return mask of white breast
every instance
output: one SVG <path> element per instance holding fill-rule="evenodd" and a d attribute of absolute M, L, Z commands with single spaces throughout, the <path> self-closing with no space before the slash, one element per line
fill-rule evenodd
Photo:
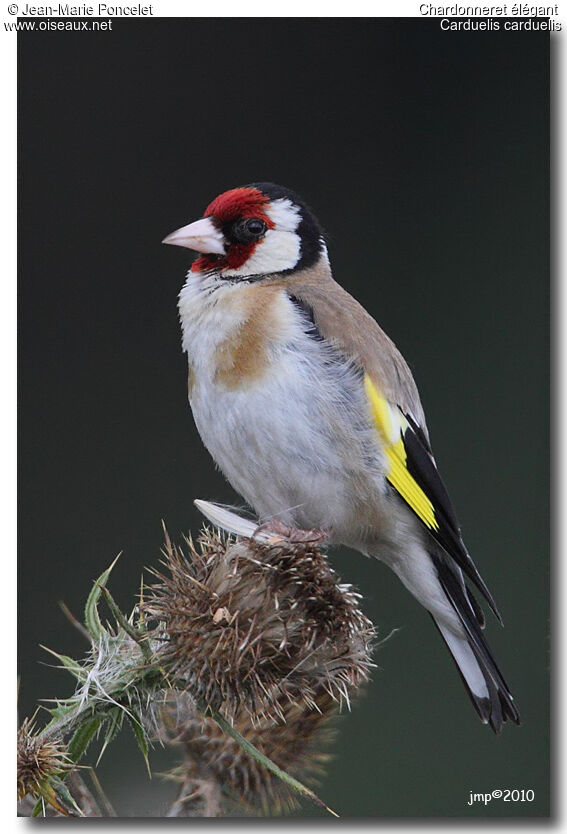
<path fill-rule="evenodd" d="M 310 324 L 282 289 L 276 298 L 278 326 L 273 329 L 268 361 L 261 376 L 247 384 L 230 389 L 215 380 L 215 352 L 232 331 L 242 326 L 246 305 L 242 284 L 227 285 L 208 293 L 204 280 L 190 277 L 180 296 L 180 313 L 183 331 L 183 347 L 188 353 L 194 381 L 190 395 L 191 408 L 203 442 L 231 484 L 263 519 L 274 517 L 303 528 L 349 527 L 357 503 L 369 505 L 370 492 L 376 492 L 377 475 L 383 470 L 380 455 L 369 420 L 360 373 L 325 344 L 305 333 Z"/>

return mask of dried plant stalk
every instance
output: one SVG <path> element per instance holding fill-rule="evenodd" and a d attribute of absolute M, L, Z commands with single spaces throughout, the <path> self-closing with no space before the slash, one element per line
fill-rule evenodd
<path fill-rule="evenodd" d="M 284 722 L 286 704 L 304 706 L 316 711 L 321 692 L 327 692 L 332 700 L 348 703 L 351 695 L 368 679 L 375 630 L 359 608 L 358 596 L 349 585 L 342 584 L 319 548 L 311 542 L 290 542 L 281 539 L 273 543 L 259 543 L 253 540 L 235 541 L 210 530 L 200 536 L 197 545 L 187 538 L 187 558 L 167 537 L 165 552 L 166 573 L 157 574 L 158 581 L 151 588 L 142 608 L 148 618 L 163 624 L 163 646 L 159 652 L 163 664 L 173 672 L 174 679 L 212 710 L 220 709 L 231 721 L 246 711 L 250 724 L 268 718 Z"/>
<path fill-rule="evenodd" d="M 70 768 L 65 746 L 61 741 L 55 741 L 36 733 L 33 719 L 25 719 L 18 730 L 17 747 L 17 797 L 19 801 L 29 793 L 41 796 L 48 800 L 52 793 L 50 786 L 50 780 L 65 774 Z"/>
<path fill-rule="evenodd" d="M 183 747 L 183 761 L 168 775 L 180 785 L 177 799 L 170 811 L 169 816 L 207 816 L 278 815 L 292 811 L 298 804 L 298 795 L 291 787 L 253 759 L 210 718 L 197 713 L 189 697 L 178 694 L 172 698 L 163 717 L 162 732 L 167 734 L 168 742 Z M 287 701 L 282 708 L 285 721 L 275 721 L 267 717 L 251 723 L 246 712 L 242 712 L 234 725 L 240 734 L 285 772 L 311 784 L 319 782 L 330 756 L 326 750 L 335 734 L 332 724 L 338 705 L 326 691 L 320 691 L 316 709 Z"/>
<path fill-rule="evenodd" d="M 185 688 L 193 697 L 172 697 L 163 718 L 165 734 L 185 748 L 185 760 L 172 775 L 182 785 L 171 816 L 209 816 L 281 813 L 296 806 L 297 796 L 287 785 L 252 758 L 195 707 L 196 702 L 210 711 L 222 711 L 242 736 L 285 772 L 309 780 L 320 773 L 327 756 L 322 751 L 330 737 L 329 722 L 343 703 L 348 703 L 368 678 L 375 630 L 359 608 L 358 596 L 349 585 L 342 584 L 315 542 L 234 540 L 207 529 L 196 542 L 186 539 L 187 556 L 166 537 L 165 572 L 157 574 L 157 582 L 150 588 L 143 607 L 147 617 L 163 625 L 163 646 L 159 652 L 179 688 Z"/>
<path fill-rule="evenodd" d="M 234 538 L 206 529 L 195 544 L 186 538 L 187 556 L 166 537 L 163 571 L 154 573 L 155 583 L 145 590 L 136 611 L 128 618 L 118 608 L 106 586 L 112 566 L 97 580 L 85 607 L 85 631 L 91 638 L 91 649 L 83 662 L 51 652 L 76 680 L 75 694 L 55 702 L 48 725 L 37 734 L 30 720 L 23 723 L 18 736 L 18 795 L 35 799 L 34 814 L 43 813 L 48 804 L 59 814 L 93 815 L 107 804 L 94 801 L 74 769 L 93 739 L 101 739 L 104 751 L 127 721 L 147 762 L 152 738 L 181 745 L 184 759 L 172 775 L 182 786 L 171 815 L 204 816 L 281 813 L 293 807 L 299 793 L 329 810 L 298 778 L 312 780 L 319 775 L 327 755 L 322 751 L 329 736 L 329 723 L 344 702 L 348 704 L 368 678 L 375 631 L 360 609 L 356 592 L 338 578 L 314 540 Z M 116 627 L 103 626 L 97 608 L 103 596 L 114 616 Z"/>

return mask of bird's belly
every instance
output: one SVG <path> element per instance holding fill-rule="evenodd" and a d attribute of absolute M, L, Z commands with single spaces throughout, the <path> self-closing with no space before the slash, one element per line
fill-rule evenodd
<path fill-rule="evenodd" d="M 340 389 L 336 379 L 333 396 L 331 384 L 315 384 L 312 376 L 290 359 L 283 358 L 260 383 L 235 390 L 227 390 L 210 379 L 197 381 L 192 391 L 190 400 L 196 424 L 205 445 L 231 484 L 254 509 L 261 521 L 273 517 L 302 528 L 332 528 L 344 541 L 360 513 L 359 506 L 370 506 L 374 494 L 380 493 L 380 456 L 363 416 L 364 406 L 357 390 L 345 390 L 345 376 Z"/>

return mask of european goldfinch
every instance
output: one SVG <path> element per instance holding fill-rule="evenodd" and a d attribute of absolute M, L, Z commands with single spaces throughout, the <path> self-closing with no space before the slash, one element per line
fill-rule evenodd
<path fill-rule="evenodd" d="M 306 530 L 321 529 L 331 544 L 342 544 L 385 562 L 432 617 L 453 657 L 477 712 L 497 733 L 508 718 L 519 724 L 518 710 L 482 633 L 485 618 L 464 577 L 477 587 L 500 620 L 496 606 L 464 545 L 455 513 L 435 464 L 419 394 L 406 361 L 377 323 L 333 278 L 321 226 L 305 202 L 289 189 L 265 182 L 226 191 L 211 202 L 202 218 L 173 232 L 162 241 L 198 252 L 179 296 L 182 343 L 189 360 L 189 400 L 202 441 L 231 484 L 255 510 L 261 520 Z"/>

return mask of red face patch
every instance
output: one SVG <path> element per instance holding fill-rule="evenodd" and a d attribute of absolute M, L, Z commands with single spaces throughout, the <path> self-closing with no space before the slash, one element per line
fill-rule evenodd
<path fill-rule="evenodd" d="M 206 217 L 213 216 L 222 226 L 240 217 L 246 218 L 259 217 L 265 221 L 269 228 L 273 228 L 274 224 L 265 213 L 265 208 L 270 200 L 256 188 L 242 187 L 227 191 L 215 198 L 206 209 L 204 215 Z"/>
<path fill-rule="evenodd" d="M 273 221 L 264 211 L 270 199 L 257 189 L 248 187 L 243 187 L 230 190 L 216 197 L 205 210 L 204 217 L 212 217 L 220 227 L 242 218 L 258 218 L 264 221 L 268 229 L 272 229 L 275 225 Z M 196 259 L 191 266 L 191 271 L 198 271 L 215 270 L 228 268 L 237 269 L 243 266 L 250 257 L 261 241 L 249 243 L 233 243 L 228 246 L 225 256 L 217 256 L 205 255 Z"/>

